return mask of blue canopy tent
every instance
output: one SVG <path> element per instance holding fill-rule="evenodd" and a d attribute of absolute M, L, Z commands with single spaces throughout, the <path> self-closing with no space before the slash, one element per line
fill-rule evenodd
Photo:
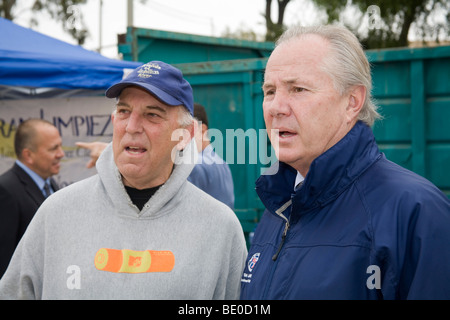
<path fill-rule="evenodd" d="M 67 95 L 67 90 L 71 90 L 72 94 L 78 92 L 105 90 L 112 84 L 121 80 L 127 69 L 134 69 L 142 63 L 111 59 L 94 52 L 85 49 L 80 46 L 73 45 L 47 36 L 29 29 L 19 26 L 8 20 L 0 17 L 0 99 L 22 98 L 42 95 L 46 97 Z"/>
<path fill-rule="evenodd" d="M 111 114 L 113 102 L 104 96 L 105 90 L 111 85 L 121 80 L 126 73 L 140 65 L 141 63 L 111 59 L 78 46 L 67 43 L 17 25 L 6 19 L 0 17 L 0 174 L 10 168 L 15 161 L 14 142 L 15 131 L 19 123 L 28 118 L 42 118 L 51 122 L 59 129 L 63 142 L 63 147 L 66 154 L 60 173 L 55 177 L 61 187 L 94 174 L 95 170 L 85 168 L 88 154 L 84 154 L 75 148 L 75 141 L 111 141 L 112 133 Z"/>

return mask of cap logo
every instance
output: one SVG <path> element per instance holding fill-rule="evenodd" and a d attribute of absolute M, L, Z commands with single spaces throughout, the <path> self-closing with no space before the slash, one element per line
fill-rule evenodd
<path fill-rule="evenodd" d="M 147 63 L 140 68 L 137 73 L 138 73 L 138 77 L 143 78 L 149 78 L 153 76 L 153 75 L 157 75 L 159 74 L 159 70 L 162 68 L 157 64 L 153 63 Z"/>

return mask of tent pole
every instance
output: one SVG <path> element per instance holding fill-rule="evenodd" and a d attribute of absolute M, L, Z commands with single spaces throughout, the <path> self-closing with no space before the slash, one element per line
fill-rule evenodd
<path fill-rule="evenodd" d="M 100 0 L 99 7 L 99 43 L 98 52 L 101 53 L 102 49 L 102 18 L 103 4 L 103 0 Z"/>

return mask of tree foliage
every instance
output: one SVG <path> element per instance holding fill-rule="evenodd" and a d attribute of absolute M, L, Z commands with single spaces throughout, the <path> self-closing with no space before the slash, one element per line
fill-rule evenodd
<path fill-rule="evenodd" d="M 282 34 L 285 29 L 284 20 L 284 16 L 286 8 L 290 0 L 277 0 L 278 8 L 278 14 L 276 23 L 273 21 L 271 16 L 272 12 L 272 0 L 266 0 L 266 6 L 264 16 L 266 24 L 267 31 L 266 32 L 266 41 L 274 41 Z"/>
<path fill-rule="evenodd" d="M 31 7 L 27 9 L 35 13 L 38 12 L 45 12 L 49 14 L 52 19 L 61 23 L 64 31 L 70 34 L 75 39 L 76 39 L 79 45 L 83 45 L 89 33 L 84 23 L 82 13 L 78 6 L 86 3 L 87 0 L 34 0 Z M 0 0 L 0 16 L 13 21 L 17 16 L 15 10 L 17 7 L 17 0 Z M 38 25 L 38 22 L 33 16 L 30 21 L 30 25 Z"/>
<path fill-rule="evenodd" d="M 250 28 L 246 27 L 244 24 L 240 24 L 238 28 L 234 31 L 231 30 L 230 27 L 226 27 L 226 29 L 222 32 L 221 37 L 244 40 L 253 41 L 259 41 L 258 36 L 255 31 L 254 31 Z"/>
<path fill-rule="evenodd" d="M 326 10 L 330 23 L 339 21 L 345 24 L 356 33 L 366 48 L 384 48 L 408 45 L 408 33 L 413 30 L 417 39 L 423 40 L 427 39 L 431 40 L 438 41 L 442 38 L 449 38 L 450 32 L 450 0 L 337 0 L 312 0 L 318 7 Z M 353 24 L 346 22 L 342 15 L 343 10 L 351 6 L 358 9 L 360 13 L 359 17 L 352 16 Z M 357 27 L 361 26 L 362 19 L 368 16 L 369 22 L 365 31 Z M 368 8 L 376 8 L 376 11 L 368 12 Z M 375 21 L 377 25 L 369 25 Z M 435 19 L 440 15 L 441 19 Z"/>

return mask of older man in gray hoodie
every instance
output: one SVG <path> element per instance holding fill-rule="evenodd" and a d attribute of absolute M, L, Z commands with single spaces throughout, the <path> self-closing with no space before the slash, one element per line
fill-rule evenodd
<path fill-rule="evenodd" d="M 106 97 L 116 98 L 116 109 L 112 115 L 114 130 L 112 143 L 105 149 L 96 164 L 98 174 L 60 190 L 48 198 L 39 209 L 20 243 L 4 276 L 0 282 L 0 299 L 235 299 L 239 297 L 240 279 L 247 251 L 241 225 L 232 210 L 188 182 L 187 178 L 195 164 L 191 156 L 196 154 L 193 139 L 193 97 L 191 88 L 178 69 L 159 61 L 153 61 L 139 67 L 125 79 L 107 90 Z M 184 134 L 180 142 L 175 132 Z"/>

